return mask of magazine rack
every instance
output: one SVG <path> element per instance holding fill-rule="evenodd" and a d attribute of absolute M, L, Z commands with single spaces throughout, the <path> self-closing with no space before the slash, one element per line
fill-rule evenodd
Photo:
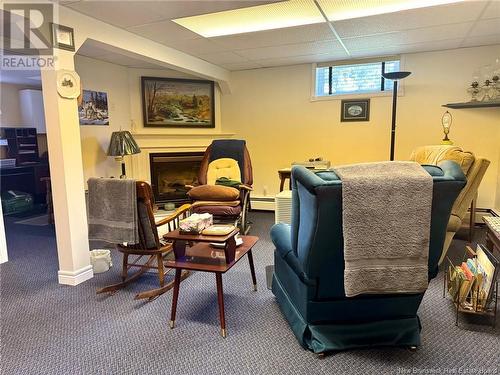
<path fill-rule="evenodd" d="M 454 304 L 456 312 L 455 319 L 455 325 L 458 326 L 459 318 L 459 313 L 470 314 L 481 316 L 489 316 L 492 320 L 492 328 L 495 328 L 497 312 L 498 298 L 498 281 L 494 279 L 491 286 L 492 290 L 485 298 L 481 298 L 479 291 L 479 286 L 475 281 L 469 292 L 464 296 L 460 294 L 465 280 L 459 280 L 455 276 L 456 265 L 447 257 L 446 260 L 447 267 L 444 279 L 443 294 L 444 299 L 447 293 L 451 298 Z M 475 257 L 475 251 L 467 245 L 462 261 L 467 261 L 467 259 Z"/>

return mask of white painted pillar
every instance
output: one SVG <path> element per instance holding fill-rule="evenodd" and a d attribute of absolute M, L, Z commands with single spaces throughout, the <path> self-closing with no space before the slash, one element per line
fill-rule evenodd
<path fill-rule="evenodd" d="M 0 203 L 0 264 L 8 261 L 6 238 L 5 227 L 3 218 L 2 207 Z"/>
<path fill-rule="evenodd" d="M 57 81 L 56 70 L 43 70 L 41 73 L 46 124 L 54 211 L 59 265 L 58 278 L 60 284 L 76 285 L 93 277 L 93 271 L 90 263 L 86 209 L 80 135 L 79 122 L 77 107 L 77 99 L 69 99 L 61 97 L 57 91 Z M 65 69 L 74 71 L 74 53 L 61 50 L 54 50 L 57 56 L 56 69 Z"/>

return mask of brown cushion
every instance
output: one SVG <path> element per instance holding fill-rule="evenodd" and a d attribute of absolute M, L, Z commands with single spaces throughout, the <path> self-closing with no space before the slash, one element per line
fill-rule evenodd
<path fill-rule="evenodd" d="M 237 206 L 233 207 L 229 206 L 197 206 L 192 209 L 193 214 L 194 213 L 209 213 L 215 216 L 239 216 L 241 212 L 241 206 Z"/>
<path fill-rule="evenodd" d="M 194 200 L 213 201 L 236 201 L 239 197 L 239 190 L 234 188 L 220 185 L 202 185 L 192 188 L 188 193 L 189 197 Z"/>

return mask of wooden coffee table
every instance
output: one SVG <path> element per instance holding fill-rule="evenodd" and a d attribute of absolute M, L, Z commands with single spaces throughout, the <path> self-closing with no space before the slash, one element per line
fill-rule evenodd
<path fill-rule="evenodd" d="M 181 234 L 178 229 L 164 235 L 164 238 L 173 241 L 175 260 L 167 260 L 164 266 L 176 269 L 175 274 L 170 324 L 170 328 L 175 328 L 175 323 L 176 313 L 182 270 L 189 270 L 215 273 L 217 290 L 221 335 L 225 338 L 227 333 L 225 322 L 224 299 L 222 281 L 222 275 L 230 269 L 247 253 L 254 290 L 257 291 L 257 286 L 252 253 L 252 248 L 258 240 L 258 237 L 252 236 L 241 236 L 243 243 L 237 247 L 235 241 L 235 235 L 240 231 L 237 229 L 225 236 L 207 236 L 201 235 Z M 225 243 L 225 248 L 216 248 L 209 243 Z"/>

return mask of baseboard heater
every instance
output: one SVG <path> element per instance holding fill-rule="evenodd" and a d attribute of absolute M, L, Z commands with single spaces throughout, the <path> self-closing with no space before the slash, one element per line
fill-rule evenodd
<path fill-rule="evenodd" d="M 274 197 L 257 197 L 251 196 L 250 199 L 251 205 L 251 209 L 253 210 L 257 210 L 274 211 L 275 209 L 275 201 Z"/>
<path fill-rule="evenodd" d="M 286 190 L 279 193 L 274 197 L 251 197 L 251 205 L 252 209 L 258 210 L 275 211 L 275 223 L 291 223 L 291 213 L 292 209 L 291 205 L 292 197 L 291 191 Z"/>

